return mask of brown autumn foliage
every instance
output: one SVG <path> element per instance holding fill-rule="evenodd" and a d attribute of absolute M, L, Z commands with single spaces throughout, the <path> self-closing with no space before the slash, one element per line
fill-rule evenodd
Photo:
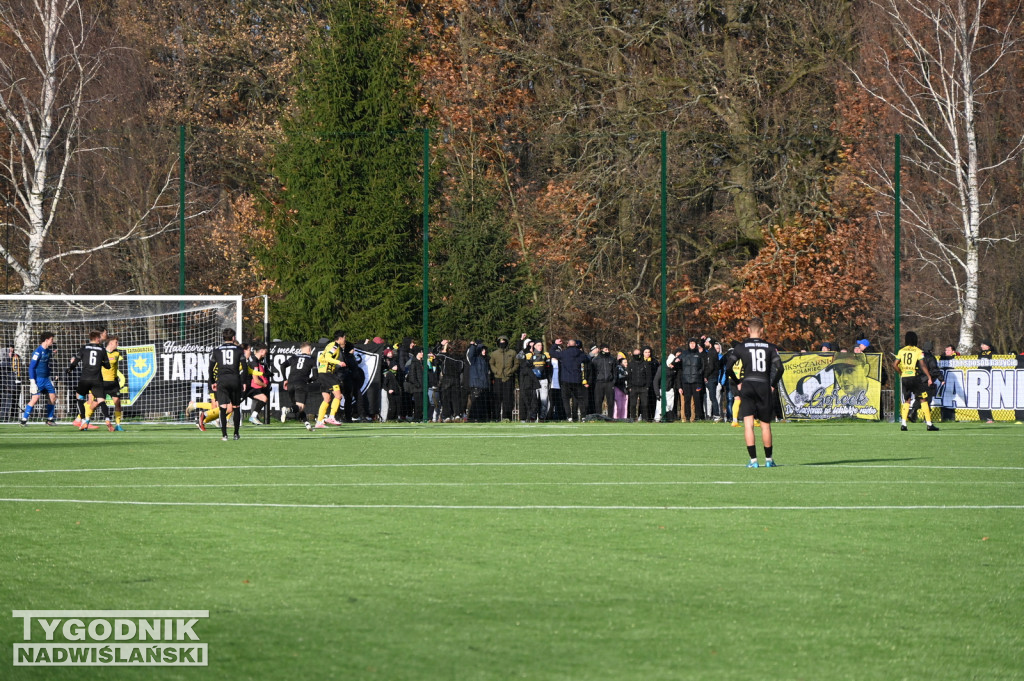
<path fill-rule="evenodd" d="M 677 12 L 678 2 L 651 2 L 635 8 L 591 1 L 421 0 L 380 6 L 410 33 L 424 113 L 433 121 L 431 230 L 463 224 L 477 197 L 495 197 L 519 262 L 525 267 L 544 320 L 542 329 L 625 345 L 654 341 L 660 326 L 660 199 L 658 130 L 669 130 L 668 282 L 672 341 L 699 331 L 737 333 L 737 319 L 756 313 L 767 317 L 776 339 L 799 346 L 825 338 L 848 341 L 861 334 L 887 341 L 892 333 L 891 200 L 866 188 L 878 167 L 891 167 L 892 135 L 902 130 L 893 117 L 850 82 L 841 61 L 857 63 L 857 42 L 890 48 L 885 21 L 865 3 L 764 2 L 745 14 L 734 0 L 701 3 L 691 12 Z M 291 1 L 112 0 L 97 6 L 103 35 L 117 48 L 90 93 L 89 139 L 101 151 L 82 158 L 64 216 L 85 239 L 122 229 L 155 202 L 160 206 L 148 219 L 171 225 L 165 235 L 66 262 L 50 276 L 50 288 L 80 292 L 171 293 L 177 290 L 176 181 L 176 127 L 188 128 L 187 292 L 261 294 L 269 284 L 252 254 L 274 237 L 262 224 L 260 205 L 274 197 L 269 164 L 291 96 L 293 72 L 313 16 Z M 1006 241 L 983 250 L 986 278 L 978 329 L 1004 346 L 1024 342 L 1022 242 Z M 947 286 L 915 251 L 904 251 L 904 321 L 935 340 L 950 340 L 956 309 Z M 991 162 L 1011 140 L 1015 122 L 1024 118 L 1019 54 L 998 72 L 998 94 L 984 111 L 981 127 Z M 1010 236 L 1024 224 L 1019 164 L 1008 164 L 987 189 L 997 215 L 997 235 Z M 905 167 L 904 184 L 928 205 L 928 179 Z M 1016 6 L 1015 0 L 990 0 L 994 26 Z M 921 219 L 945 219 L 934 206 Z"/>

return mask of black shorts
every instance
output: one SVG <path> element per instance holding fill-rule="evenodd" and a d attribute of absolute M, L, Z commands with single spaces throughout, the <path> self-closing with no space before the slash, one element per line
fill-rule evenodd
<path fill-rule="evenodd" d="M 340 390 L 340 380 L 334 374 L 320 374 L 318 377 L 318 381 L 320 386 L 321 392 L 328 393 L 333 393 L 334 390 Z"/>
<path fill-rule="evenodd" d="M 270 388 L 269 386 L 262 388 L 255 388 L 250 386 L 244 393 L 242 397 L 243 401 L 246 399 L 253 397 L 257 395 L 266 395 L 269 399 L 270 392 Z"/>
<path fill-rule="evenodd" d="M 120 397 L 120 384 L 116 381 L 105 381 L 103 384 L 103 389 L 106 396 L 113 398 Z"/>
<path fill-rule="evenodd" d="M 217 401 L 220 406 L 232 405 L 233 407 L 237 407 L 241 404 L 243 390 L 241 385 L 237 384 L 228 384 L 218 383 L 216 394 Z"/>
<path fill-rule="evenodd" d="M 739 395 L 741 399 L 738 415 L 740 419 L 750 415 L 756 419 L 767 422 L 771 421 L 774 415 L 773 394 L 770 384 L 763 381 L 743 380 L 741 384 Z"/>
<path fill-rule="evenodd" d="M 901 377 L 902 398 L 904 402 L 910 400 L 911 397 L 920 395 L 927 390 L 927 381 L 920 378 L 920 377 L 915 376 L 911 377 Z"/>
<path fill-rule="evenodd" d="M 301 404 L 305 405 L 308 400 L 308 392 L 312 391 L 316 392 L 313 385 L 305 383 L 301 383 L 289 388 L 287 392 L 294 406 L 295 405 Z"/>
<path fill-rule="evenodd" d="M 104 390 L 104 382 L 101 380 L 89 380 L 79 379 L 76 389 L 77 394 L 83 397 L 87 397 L 90 393 L 98 399 L 104 399 L 106 394 Z"/>

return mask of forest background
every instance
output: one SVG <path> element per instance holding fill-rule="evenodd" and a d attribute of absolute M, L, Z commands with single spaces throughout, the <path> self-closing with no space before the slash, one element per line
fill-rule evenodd
<path fill-rule="evenodd" d="M 274 336 L 315 339 L 343 326 L 352 338 L 419 336 L 424 200 L 429 207 L 431 338 L 493 337 L 502 332 L 573 336 L 619 348 L 658 343 L 661 291 L 661 131 L 666 139 L 669 333 L 672 345 L 698 332 L 733 339 L 747 315 L 763 315 L 776 342 L 790 350 L 869 337 L 888 350 L 893 334 L 894 136 L 902 141 L 902 325 L 926 338 L 971 349 L 982 336 L 1001 351 L 1024 349 L 1024 246 L 1022 235 L 1024 26 L 1019 0 L 433 0 L 394 2 L 379 0 L 12 0 L 0 8 L 0 286 L 4 293 L 175 294 L 179 291 L 179 228 L 184 214 L 186 292 L 270 296 Z M 181 130 L 186 162 L 184 202 L 178 192 Z M 430 180 L 424 197 L 423 152 L 430 153 Z M 263 300 L 254 298 L 247 312 L 255 322 Z"/>

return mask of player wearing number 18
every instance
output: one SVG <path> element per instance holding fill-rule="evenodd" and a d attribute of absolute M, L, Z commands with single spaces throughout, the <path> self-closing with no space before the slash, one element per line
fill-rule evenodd
<path fill-rule="evenodd" d="M 758 468 L 754 425 L 755 418 L 760 421 L 767 468 L 776 466 L 773 456 L 773 443 L 771 429 L 774 407 L 773 403 L 775 386 L 783 374 L 784 368 L 776 346 L 761 339 L 764 325 L 760 318 L 754 318 L 748 321 L 748 338 L 736 345 L 726 364 L 727 375 L 736 382 L 740 397 L 739 415 L 743 419 L 745 439 L 750 460 L 747 467 Z M 740 361 L 744 369 L 742 379 L 735 374 L 735 367 Z"/>
<path fill-rule="evenodd" d="M 239 408 L 241 402 L 244 380 L 248 374 L 242 349 L 235 341 L 235 331 L 229 328 L 224 330 L 223 335 L 224 342 L 211 353 L 209 375 L 216 378 L 216 382 L 211 386 L 215 392 L 217 401 L 224 413 L 221 420 L 222 440 L 227 441 L 227 416 L 232 415 L 234 439 L 238 441 L 241 416 Z"/>
<path fill-rule="evenodd" d="M 901 376 L 902 401 L 901 410 L 901 431 L 907 431 L 907 420 L 912 401 L 916 395 L 920 401 L 920 412 L 926 417 L 926 430 L 931 431 L 939 430 L 931 421 L 931 413 L 930 406 L 927 400 L 929 388 L 933 382 L 922 350 L 917 346 L 918 338 L 916 332 L 910 331 L 905 334 L 905 346 L 899 349 L 894 365 Z"/>

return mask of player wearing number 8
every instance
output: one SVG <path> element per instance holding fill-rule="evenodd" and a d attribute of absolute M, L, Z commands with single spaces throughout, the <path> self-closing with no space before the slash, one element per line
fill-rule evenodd
<path fill-rule="evenodd" d="M 755 318 L 748 321 L 748 338 L 736 345 L 726 364 L 727 375 L 735 381 L 739 390 L 740 402 L 739 415 L 743 419 L 745 439 L 750 460 L 748 467 L 754 468 L 758 467 L 754 426 L 754 419 L 760 420 L 767 467 L 774 467 L 771 421 L 773 417 L 773 396 L 774 388 L 784 372 L 784 367 L 776 346 L 761 339 L 764 325 L 761 319 Z M 739 361 L 744 368 L 744 375 L 742 379 L 735 374 L 735 366 Z"/>

